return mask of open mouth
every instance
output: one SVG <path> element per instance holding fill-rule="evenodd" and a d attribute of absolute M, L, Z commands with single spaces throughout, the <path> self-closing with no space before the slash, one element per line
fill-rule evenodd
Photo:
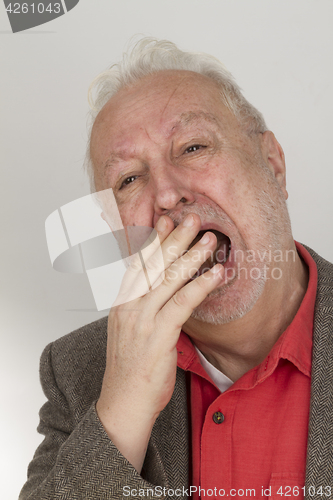
<path fill-rule="evenodd" d="M 217 244 L 215 250 L 209 252 L 209 257 L 201 266 L 196 275 L 202 274 L 211 268 L 216 264 L 219 263 L 223 265 L 225 264 L 230 254 L 231 242 L 228 236 L 221 232 L 217 230 L 208 228 L 200 231 L 196 237 L 192 242 L 189 249 L 193 247 L 202 237 L 206 232 L 210 232 L 216 235 L 217 240 Z"/>

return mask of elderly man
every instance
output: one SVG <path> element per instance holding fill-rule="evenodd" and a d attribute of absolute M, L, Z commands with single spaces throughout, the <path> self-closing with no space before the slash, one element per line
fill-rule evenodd
<path fill-rule="evenodd" d="M 112 188 L 124 226 L 151 226 L 157 230 L 165 271 L 161 282 L 144 295 L 126 301 L 129 291 L 138 286 L 145 274 L 135 261 L 128 268 L 120 292 L 123 300 L 116 302 L 108 317 L 85 327 L 47 346 L 41 361 L 41 379 L 48 402 L 42 407 L 39 431 L 46 436 L 29 467 L 29 477 L 20 499 L 116 499 L 125 497 L 170 498 L 241 496 L 320 498 L 330 496 L 333 485 L 333 403 L 332 392 L 333 266 L 293 240 L 287 208 L 284 152 L 272 132 L 268 131 L 261 114 L 246 101 L 229 73 L 213 57 L 181 52 L 172 43 L 142 40 L 124 60 L 97 79 L 98 93 L 93 112 L 89 157 L 96 191 Z M 152 251 L 147 264 L 155 259 Z"/>

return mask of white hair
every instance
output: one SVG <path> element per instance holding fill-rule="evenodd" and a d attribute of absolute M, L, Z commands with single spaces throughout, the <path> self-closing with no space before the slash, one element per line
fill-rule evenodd
<path fill-rule="evenodd" d="M 136 43 L 131 51 L 123 54 L 122 60 L 97 76 L 90 85 L 88 97 L 90 106 L 89 121 L 89 140 L 84 164 L 90 178 L 92 190 L 94 190 L 94 182 L 93 167 L 90 155 L 90 140 L 92 127 L 98 114 L 111 97 L 124 88 L 132 85 L 142 78 L 157 72 L 168 70 L 182 70 L 195 72 L 208 77 L 215 81 L 220 87 L 222 101 L 239 120 L 248 134 L 264 132 L 267 128 L 262 114 L 246 100 L 233 77 L 219 60 L 212 56 L 204 53 L 183 52 L 172 42 L 165 40 L 157 40 L 151 37 L 142 39 Z"/>

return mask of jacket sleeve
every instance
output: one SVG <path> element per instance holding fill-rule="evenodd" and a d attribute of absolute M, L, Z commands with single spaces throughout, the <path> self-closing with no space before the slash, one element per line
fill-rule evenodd
<path fill-rule="evenodd" d="M 19 500 L 46 500 L 119 499 L 128 497 L 131 489 L 139 493 L 139 489 L 145 490 L 144 498 L 155 498 L 148 491 L 156 487 L 144 480 L 113 444 L 106 433 L 97 415 L 94 401 L 79 421 L 74 416 L 66 397 L 58 386 L 52 365 L 51 348 L 51 343 L 43 352 L 41 360 L 41 381 L 44 392 L 48 400 L 40 410 L 40 422 L 37 430 L 46 437 L 37 449 L 28 469 L 28 480 L 21 491 Z M 165 498 L 163 494 L 158 498 Z"/>

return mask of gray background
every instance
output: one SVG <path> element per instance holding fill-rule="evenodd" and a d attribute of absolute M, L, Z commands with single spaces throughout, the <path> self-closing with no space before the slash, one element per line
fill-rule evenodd
<path fill-rule="evenodd" d="M 310 245 L 329 260 L 333 261 L 332 202 L 332 114 L 333 1 L 329 0 L 125 0 L 118 2 L 107 0 L 83 0 L 69 13 L 51 22 L 22 33 L 12 34 L 2 3 L 0 9 L 1 78 L 0 83 L 1 107 L 1 320 L 1 379 L 2 383 L 0 497 L 7 500 L 15 500 L 26 477 L 26 467 L 40 439 L 35 431 L 38 421 L 38 410 L 44 400 L 38 381 L 38 364 L 42 349 L 49 342 L 80 326 L 104 315 L 95 311 L 93 299 L 86 276 L 63 274 L 53 271 L 49 261 L 44 234 L 44 223 L 47 216 L 60 206 L 89 193 L 88 183 L 82 168 L 86 140 L 87 88 L 97 74 L 119 59 L 130 38 L 137 33 L 171 39 L 184 49 L 209 52 L 220 58 L 234 75 L 250 101 L 260 109 L 285 150 L 288 172 L 289 203 L 295 238 Z"/>

